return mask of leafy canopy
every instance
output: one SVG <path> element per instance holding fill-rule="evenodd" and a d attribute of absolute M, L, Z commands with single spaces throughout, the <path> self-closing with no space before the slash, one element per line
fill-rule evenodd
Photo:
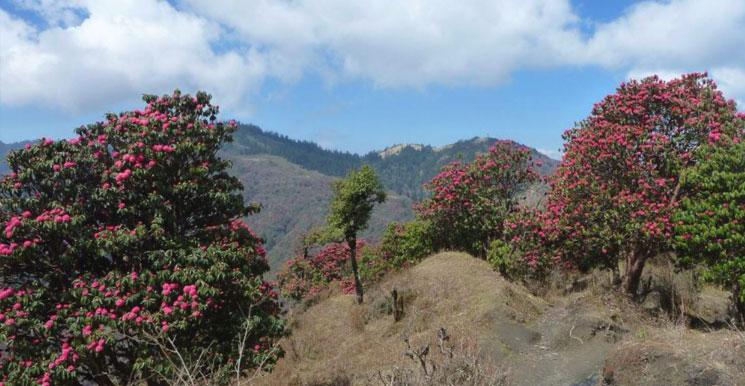
<path fill-rule="evenodd" d="M 477 155 L 473 162 L 465 163 L 456 161 L 444 166 L 426 187 L 431 192 L 431 196 L 418 205 L 416 209 L 420 218 L 430 222 L 434 235 L 434 248 L 439 249 L 445 248 L 463 250 L 478 256 L 484 256 L 491 241 L 502 237 L 505 219 L 517 208 L 519 192 L 538 179 L 529 149 L 511 141 L 497 141 L 487 153 Z"/>
<path fill-rule="evenodd" d="M 692 193 L 682 201 L 674 217 L 675 225 L 675 244 L 679 262 L 686 266 L 703 263 L 708 277 L 733 289 L 735 297 L 740 305 L 745 305 L 745 142 L 740 142 L 724 146 L 706 147 L 700 150 L 701 162 L 684 172 L 681 185 Z"/>
<path fill-rule="evenodd" d="M 347 239 L 356 237 L 357 233 L 366 228 L 374 205 L 385 201 L 386 194 L 374 170 L 368 165 L 363 165 L 360 169 L 350 171 L 344 179 L 334 181 L 332 187 L 334 194 L 330 206 L 327 222 L 330 227 L 339 231 Z"/>

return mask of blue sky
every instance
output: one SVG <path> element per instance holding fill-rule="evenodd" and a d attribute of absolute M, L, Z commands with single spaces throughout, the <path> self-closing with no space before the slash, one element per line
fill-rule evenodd
<path fill-rule="evenodd" d="M 745 0 L 598 1 L 520 0 L 440 2 L 420 0 L 371 2 L 258 0 L 254 2 L 181 0 L 169 2 L 150 0 L 0 0 L 0 141 L 9 142 L 46 136 L 57 138 L 70 136 L 74 127 L 100 119 L 105 112 L 136 108 L 141 93 L 165 93 L 177 87 L 189 93 L 201 88 L 213 94 L 224 119 L 234 118 L 300 139 L 313 140 L 326 147 L 362 153 L 397 143 L 420 143 L 441 145 L 477 135 L 514 139 L 557 157 L 563 131 L 588 114 L 593 103 L 612 91 L 623 80 L 655 73 L 667 78 L 689 71 L 708 71 L 730 99 L 745 100 Z"/>

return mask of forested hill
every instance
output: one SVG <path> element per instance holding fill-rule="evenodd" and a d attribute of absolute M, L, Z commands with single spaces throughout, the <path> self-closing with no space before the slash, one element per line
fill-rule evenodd
<path fill-rule="evenodd" d="M 376 169 L 385 187 L 392 191 L 415 200 L 421 199 L 425 194 L 422 185 L 433 177 L 443 165 L 458 159 L 466 161 L 472 160 L 476 153 L 485 152 L 498 139 L 480 137 L 461 141 L 442 147 L 411 144 L 391 146 L 381 151 L 375 151 L 362 156 L 346 152 L 333 151 L 324 149 L 312 142 L 295 140 L 279 134 L 265 131 L 254 125 L 241 124 L 234 136 L 234 142 L 226 147 L 225 153 L 232 156 L 261 154 L 279 156 L 308 170 L 316 171 L 329 176 L 343 176 L 349 169 L 358 167 L 365 162 Z M 541 162 L 540 171 L 542 175 L 551 174 L 559 162 L 532 149 L 532 158 Z"/>
<path fill-rule="evenodd" d="M 343 176 L 347 171 L 360 165 L 361 161 L 359 156 L 351 153 L 328 150 L 322 148 L 314 142 L 295 140 L 283 135 L 263 130 L 257 126 L 248 124 L 241 124 L 234 134 L 234 141 L 226 146 L 224 152 L 234 155 L 252 155 L 263 154 L 281 157 L 292 163 L 299 165 L 308 170 L 317 171 L 328 176 Z"/>

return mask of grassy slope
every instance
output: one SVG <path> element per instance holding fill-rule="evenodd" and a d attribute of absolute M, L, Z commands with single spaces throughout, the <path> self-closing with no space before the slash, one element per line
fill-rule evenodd
<path fill-rule="evenodd" d="M 284 385 L 357 384 L 380 384 L 378 373 L 386 375 L 394 371 L 418 372 L 418 365 L 402 355 L 406 347 L 403 338 L 408 337 L 414 348 L 430 344 L 430 358 L 446 368 L 448 361 L 439 353 L 436 336 L 439 328 L 444 327 L 451 333 L 450 346 L 465 357 L 479 358 L 482 374 L 498 373 L 506 385 L 595 385 L 605 377 L 613 380 L 613 385 L 659 385 L 668 384 L 737 385 L 745 381 L 745 337 L 731 331 L 700 332 L 652 318 L 622 296 L 595 286 L 576 293 L 548 298 L 535 297 L 520 285 L 507 282 L 484 262 L 459 253 L 441 253 L 404 272 L 390 275 L 379 284 L 369 289 L 365 304 L 356 306 L 352 297 L 333 292 L 322 297 L 305 311 L 294 310 L 290 315 L 292 334 L 282 342 L 287 354 L 274 371 L 258 383 L 266 385 Z M 405 317 L 397 323 L 386 311 L 388 292 L 395 287 L 405 295 Z"/>

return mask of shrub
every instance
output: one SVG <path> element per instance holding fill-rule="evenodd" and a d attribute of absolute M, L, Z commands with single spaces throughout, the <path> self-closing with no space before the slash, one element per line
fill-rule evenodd
<path fill-rule="evenodd" d="M 434 177 L 426 187 L 431 193 L 431 197 L 425 200 L 416 207 L 418 215 L 431 223 L 435 249 L 453 249 L 465 251 L 478 256 L 484 257 L 492 240 L 501 239 L 504 229 L 504 221 L 517 207 L 518 201 L 516 195 L 530 183 L 537 180 L 538 176 L 533 167 L 528 148 L 510 141 L 497 141 L 486 154 L 477 155 L 472 163 L 453 162 L 443 167 L 441 172 Z"/>
<path fill-rule="evenodd" d="M 0 181 L 0 286 L 0 339 L 5 346 L 0 353 L 0 382 L 54 384 L 76 384 L 87 380 L 100 384 L 121 384 L 137 378 L 163 384 L 177 371 L 175 355 L 151 343 L 166 339 L 184 360 L 191 361 L 208 350 L 210 368 L 235 363 L 238 353 L 233 338 L 249 324 L 245 342 L 250 349 L 241 356 L 245 367 L 270 366 L 280 353 L 273 343 L 284 331 L 274 292 L 261 276 L 268 268 L 260 241 L 240 219 L 254 210 L 242 202 L 240 182 L 227 174 L 228 163 L 216 155 L 222 143 L 230 141 L 234 125 L 216 121 L 217 107 L 211 105 L 208 94 L 182 95 L 177 91 L 170 96 L 144 96 L 145 109 L 107 115 L 105 121 L 78 128 L 76 138 L 57 142 L 46 139 L 8 155 L 11 173 Z"/>
<path fill-rule="evenodd" d="M 745 318 L 745 141 L 727 145 L 701 148 L 701 162 L 685 171 L 682 178 L 682 187 L 692 192 L 681 201 L 680 207 L 674 217 L 675 225 L 675 243 L 679 263 L 685 266 L 702 263 L 705 268 L 706 277 L 730 287 L 740 315 Z"/>
<path fill-rule="evenodd" d="M 521 208 L 510 215 L 505 221 L 504 234 L 502 239 L 493 240 L 487 254 L 487 260 L 504 276 L 511 279 L 529 279 L 540 280 L 544 279 L 556 265 L 555 254 L 552 245 L 550 235 L 552 234 L 546 212 L 541 209 Z"/>
<path fill-rule="evenodd" d="M 334 284 L 338 284 L 345 293 L 354 293 L 354 283 L 348 263 L 350 255 L 350 250 L 348 244 L 335 242 L 324 245 L 313 255 L 296 257 L 286 261 L 277 276 L 277 284 L 283 297 L 296 301 L 301 301 L 315 295 Z M 357 244 L 360 250 L 365 251 L 366 243 L 360 239 Z"/>
<path fill-rule="evenodd" d="M 701 144 L 718 144 L 723 136 L 738 137 L 742 135 L 743 117 L 737 114 L 734 102 L 726 100 L 713 82 L 703 74 L 690 74 L 668 82 L 654 77 L 622 84 L 616 91 L 595 105 L 590 116 L 575 127 L 564 133 L 565 152 L 549 195 L 548 206 L 550 216 L 547 230 L 554 232 L 550 236 L 559 246 L 560 260 L 583 270 L 595 267 L 616 268 L 619 259 L 625 262 L 623 285 L 627 292 L 635 294 L 646 259 L 670 249 L 672 226 L 670 218 L 677 202 L 689 193 L 679 185 L 681 170 L 697 163 L 696 149 Z"/>
<path fill-rule="evenodd" d="M 431 224 L 426 220 L 417 219 L 402 223 L 394 222 L 388 225 L 382 236 L 379 246 L 379 252 L 383 260 L 394 269 L 400 269 L 416 263 L 433 253 L 432 228 Z"/>

